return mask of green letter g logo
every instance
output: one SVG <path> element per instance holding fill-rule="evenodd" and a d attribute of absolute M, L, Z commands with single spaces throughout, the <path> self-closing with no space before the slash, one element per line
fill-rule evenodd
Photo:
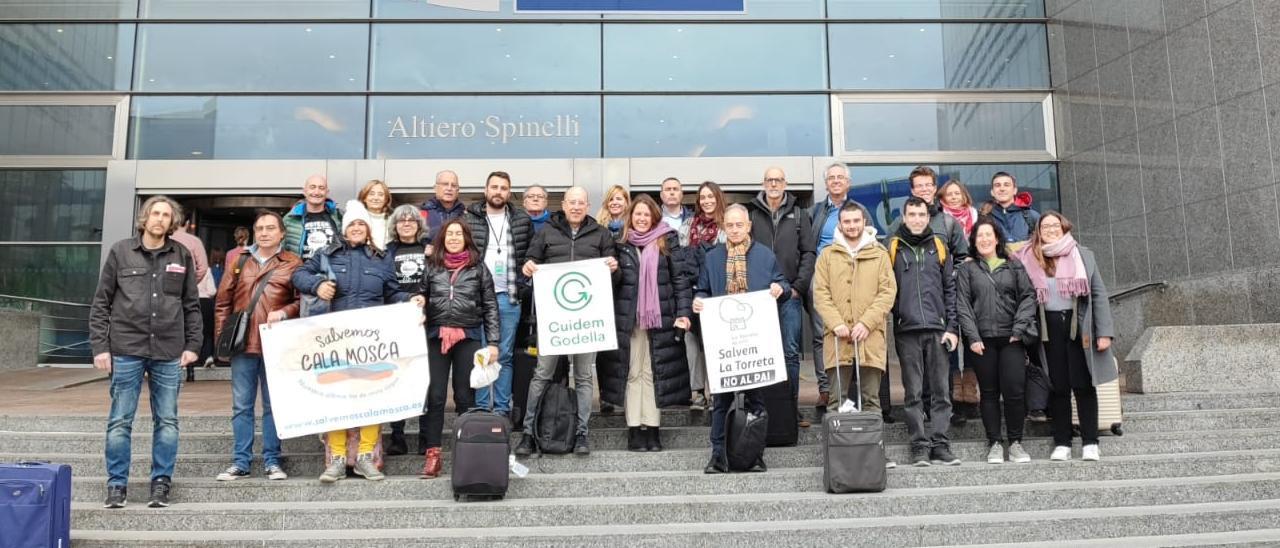
<path fill-rule="evenodd" d="M 559 277 L 553 286 L 553 293 L 558 305 L 566 311 L 575 312 L 584 309 L 591 302 L 590 281 L 586 276 L 578 272 L 568 272 Z"/>

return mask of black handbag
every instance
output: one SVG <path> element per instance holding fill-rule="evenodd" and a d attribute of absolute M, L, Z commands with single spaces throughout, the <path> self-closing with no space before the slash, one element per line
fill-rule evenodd
<path fill-rule="evenodd" d="M 215 350 L 217 358 L 229 360 L 232 356 L 244 353 L 248 331 L 253 311 L 256 307 L 258 301 L 269 282 L 269 275 L 273 269 L 268 269 L 260 275 L 256 288 L 246 309 L 234 312 L 225 319 Z M 234 272 L 235 282 L 230 286 L 233 290 L 238 285 L 243 267 L 249 257 L 249 251 L 244 251 L 238 261 Z"/>

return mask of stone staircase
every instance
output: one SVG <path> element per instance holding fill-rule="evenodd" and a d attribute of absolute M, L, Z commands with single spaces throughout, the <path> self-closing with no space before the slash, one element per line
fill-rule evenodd
<path fill-rule="evenodd" d="M 802 432 L 799 446 L 767 450 L 768 473 L 706 476 L 700 472 L 708 457 L 706 414 L 686 411 L 664 411 L 664 453 L 625 452 L 625 426 L 620 416 L 593 417 L 591 457 L 550 456 L 522 461 L 532 470 L 526 479 L 514 478 L 506 501 L 455 504 L 447 479 L 417 480 L 420 456 L 389 457 L 383 483 L 351 478 L 329 486 L 318 484 L 321 444 L 312 436 L 285 441 L 285 469 L 294 477 L 282 482 L 266 482 L 255 460 L 255 478 L 221 483 L 212 478 L 230 463 L 231 440 L 229 417 L 184 417 L 172 508 L 146 509 L 150 419 L 140 416 L 135 426 L 129 508 L 104 510 L 103 418 L 0 416 L 0 433 L 6 441 L 0 460 L 44 459 L 74 466 L 73 538 L 75 547 L 126 546 L 596 546 L 607 545 L 682 546 L 1033 546 L 1055 541 L 1077 546 L 1280 546 L 1280 392 L 1126 395 L 1125 435 L 1102 440 L 1102 462 L 1049 463 L 1048 425 L 1028 424 L 1026 447 L 1035 460 L 1028 464 L 986 465 L 982 429 L 977 420 L 953 430 L 953 450 L 966 462 L 960 467 L 899 468 L 889 472 L 889 489 L 881 494 L 836 496 L 822 493 L 817 427 Z M 895 460 L 906 460 L 906 430 L 900 422 L 887 427 L 887 451 Z"/>

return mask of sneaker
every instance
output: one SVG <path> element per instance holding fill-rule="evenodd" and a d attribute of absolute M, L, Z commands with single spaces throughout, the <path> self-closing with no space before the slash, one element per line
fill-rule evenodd
<path fill-rule="evenodd" d="M 946 445 L 940 445 L 932 448 L 930 452 L 930 457 L 932 461 L 940 464 L 952 466 L 960 465 L 962 460 L 955 456 Z"/>
<path fill-rule="evenodd" d="M 1081 460 L 1086 461 L 1100 461 L 1100 452 L 1098 444 L 1090 444 L 1088 445 L 1084 445 L 1082 449 L 1082 455 Z"/>
<path fill-rule="evenodd" d="M 239 479 L 247 478 L 251 477 L 251 473 L 238 467 L 233 465 L 216 476 L 216 481 L 233 481 Z"/>
<path fill-rule="evenodd" d="M 897 465 L 895 461 L 886 457 L 885 462 L 885 468 L 888 469 L 896 469 Z"/>
<path fill-rule="evenodd" d="M 1004 448 L 999 441 L 991 443 L 987 457 L 987 462 L 990 464 L 1000 464 L 1004 463 Z"/>
<path fill-rule="evenodd" d="M 925 447 L 912 447 L 910 451 L 910 459 L 913 466 L 920 467 L 927 467 L 931 465 L 928 455 L 928 449 Z"/>
<path fill-rule="evenodd" d="M 323 483 L 332 483 L 346 478 L 346 457 L 338 455 L 331 458 L 323 473 L 319 477 L 319 481 Z"/>
<path fill-rule="evenodd" d="M 590 454 L 590 450 L 588 440 L 586 434 L 578 434 L 575 439 L 573 454 L 581 456 L 585 456 Z"/>
<path fill-rule="evenodd" d="M 1010 443 L 1008 450 L 1009 460 L 1015 463 L 1027 463 L 1031 462 L 1031 456 L 1025 451 L 1020 442 L 1015 441 Z"/>
<path fill-rule="evenodd" d="M 122 485 L 107 485 L 107 497 L 103 507 L 113 509 L 124 508 L 127 504 L 127 487 Z"/>
<path fill-rule="evenodd" d="M 156 478 L 151 481 L 151 494 L 148 507 L 155 508 L 161 508 L 170 506 L 169 497 L 171 490 L 171 478 L 162 476 Z"/>
<path fill-rule="evenodd" d="M 376 466 L 373 453 L 365 453 L 358 455 L 356 463 L 353 469 L 354 473 L 373 481 L 377 481 L 385 479 L 385 474 Z"/>
<path fill-rule="evenodd" d="M 1034 410 L 1028 413 L 1027 420 L 1033 422 L 1042 423 L 1046 423 L 1050 421 L 1045 411 L 1041 410 Z"/>
<path fill-rule="evenodd" d="M 699 391 L 694 393 L 690 407 L 690 410 L 700 411 L 704 411 L 708 408 L 708 403 L 706 398 L 702 392 Z"/>
<path fill-rule="evenodd" d="M 277 481 L 288 479 L 287 473 L 277 464 L 265 466 L 264 471 L 268 480 Z"/>
<path fill-rule="evenodd" d="M 718 457 L 713 454 L 708 463 L 704 469 L 704 474 L 721 474 L 729 472 L 728 464 L 726 459 L 722 457 Z"/>
<path fill-rule="evenodd" d="M 1071 457 L 1071 448 L 1068 446 L 1055 446 L 1050 458 L 1051 461 L 1068 461 Z"/>
<path fill-rule="evenodd" d="M 534 451 L 534 441 L 533 436 L 525 432 L 521 437 L 520 441 L 514 450 L 515 457 L 529 457 Z"/>

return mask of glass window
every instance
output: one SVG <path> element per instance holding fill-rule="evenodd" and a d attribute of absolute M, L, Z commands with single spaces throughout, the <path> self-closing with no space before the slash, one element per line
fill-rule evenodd
<path fill-rule="evenodd" d="M 1045 16 L 1043 0 L 827 0 L 829 17 L 834 18 L 903 19 L 963 18 L 1037 18 Z"/>
<path fill-rule="evenodd" d="M 0 24 L 0 90 L 61 90 L 77 91 L 90 90 L 128 90 L 134 35 L 134 25 L 96 24 Z"/>
<path fill-rule="evenodd" d="M 830 26 L 831 86 L 836 89 L 958 89 L 981 88 L 1049 88 L 1047 40 L 1044 24 L 951 24 L 921 23 L 917 24 L 835 24 Z"/>
<path fill-rule="evenodd" d="M 404 158 L 564 158 L 600 156 L 600 99 L 596 96 L 488 96 L 412 97 L 372 97 L 370 109 L 369 153 L 371 158 L 383 159 Z"/>
<path fill-rule="evenodd" d="M 1056 164 L 1044 163 L 1031 164 L 994 164 L 930 165 L 939 175 L 939 185 L 953 179 L 958 179 L 963 183 L 973 199 L 975 208 L 990 199 L 990 181 L 993 174 L 1002 171 L 1010 173 L 1017 179 L 1019 190 L 1032 194 L 1032 208 L 1039 211 L 1059 208 L 1057 169 Z M 916 165 L 850 165 L 851 185 L 849 197 L 869 208 L 879 233 L 884 234 L 889 224 L 901 215 L 901 207 L 910 194 L 910 185 L 907 176 Z"/>
<path fill-rule="evenodd" d="M 100 244 L 80 245 L 0 245 L 0 293 L 16 296 L 89 303 L 93 296 L 99 275 Z"/>
<path fill-rule="evenodd" d="M 101 170 L 0 170 L 0 242 L 27 241 L 77 241 L 96 242 L 101 240 L 104 193 L 106 172 Z"/>
<path fill-rule="evenodd" d="M 366 86 L 368 25 L 348 24 L 158 24 L 141 26 L 135 88 L 147 91 L 364 91 Z"/>
<path fill-rule="evenodd" d="M 239 19 L 296 19 L 365 18 L 369 16 L 369 0 L 143 0 L 141 17 L 150 18 L 197 18 L 220 19 L 232 18 Z"/>
<path fill-rule="evenodd" d="M 843 104 L 845 151 L 850 152 L 912 151 L 983 151 L 1046 150 L 1046 137 L 1042 102 L 848 102 Z"/>
<path fill-rule="evenodd" d="M 605 98 L 605 156 L 612 157 L 819 156 L 828 154 L 830 140 L 828 128 L 828 99 L 826 95 L 654 96 L 610 96 Z"/>
<path fill-rule="evenodd" d="M 373 0 L 374 14 L 377 18 L 451 19 L 511 19 L 517 17 L 514 10 L 514 0 Z M 600 19 L 600 13 L 585 14 L 569 14 L 563 13 L 551 14 L 521 13 L 518 17 L 524 19 L 552 18 L 557 19 Z"/>
<path fill-rule="evenodd" d="M 130 120 L 129 158 L 143 159 L 351 159 L 364 157 L 363 143 L 365 104 L 364 97 L 280 97 L 235 96 L 227 97 L 193 96 L 173 97 L 148 96 L 133 98 Z"/>
<path fill-rule="evenodd" d="M 57 18 L 74 19 L 90 19 L 131 18 L 137 14 L 137 0 L 0 0 L 0 14 L 4 14 L 4 18 L 21 19 L 53 19 Z"/>
<path fill-rule="evenodd" d="M 20 106 L 0 106 L 0 155 L 110 155 L 112 152 L 115 106 L 76 106 L 24 105 Z"/>
<path fill-rule="evenodd" d="M 824 30 L 822 25 L 784 24 L 733 25 L 729 24 L 608 24 L 604 30 L 605 89 L 632 91 L 773 90 L 825 89 Z"/>
<path fill-rule="evenodd" d="M 632 18 L 655 19 L 672 18 L 691 19 L 821 19 L 824 14 L 824 0 L 745 0 L 746 11 L 742 13 L 718 13 L 702 15 L 694 14 L 679 14 L 645 13 L 639 14 L 611 13 L 604 16 L 609 19 L 625 19 Z"/>
<path fill-rule="evenodd" d="M 600 24 L 454 24 L 378 24 L 374 29 L 373 89 L 380 91 L 594 91 L 600 89 Z M 466 47 L 465 55 L 459 55 L 458 47 Z"/>

